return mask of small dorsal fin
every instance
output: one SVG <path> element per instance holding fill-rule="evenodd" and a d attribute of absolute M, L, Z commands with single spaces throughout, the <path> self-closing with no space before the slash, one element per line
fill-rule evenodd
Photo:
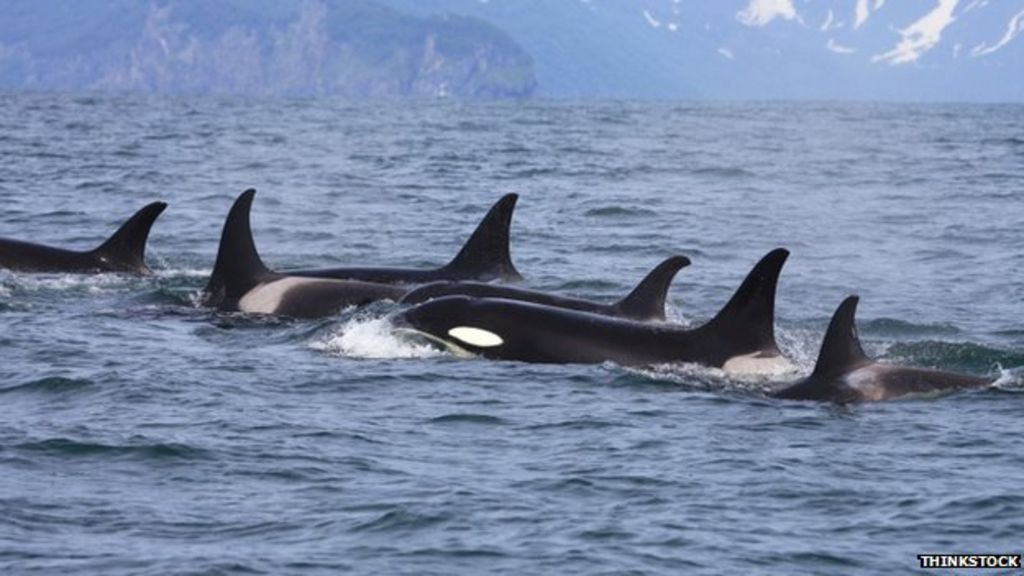
<path fill-rule="evenodd" d="M 460 251 L 445 268 L 457 279 L 502 280 L 521 280 L 522 277 L 512 262 L 510 254 L 510 228 L 513 212 L 518 198 L 518 194 L 507 194 L 497 201 L 484 217 Z"/>
<path fill-rule="evenodd" d="M 665 260 L 656 267 L 636 286 L 632 292 L 615 305 L 626 317 L 638 320 L 665 320 L 665 302 L 670 285 L 679 270 L 691 264 L 691 260 L 684 256 L 674 256 Z"/>
<path fill-rule="evenodd" d="M 859 297 L 854 295 L 846 298 L 834 313 L 823 341 L 816 365 L 812 374 L 812 379 L 823 379 L 836 376 L 850 371 L 871 362 L 862 349 L 857 332 L 855 321 L 855 315 Z"/>
<path fill-rule="evenodd" d="M 166 208 L 167 204 L 163 202 L 153 202 L 139 210 L 130 218 L 110 237 L 93 252 L 97 257 L 101 258 L 111 267 L 121 270 L 145 273 L 150 272 L 144 261 L 146 244 L 152 226 L 157 218 Z"/>
<path fill-rule="evenodd" d="M 209 306 L 217 306 L 226 301 L 235 301 L 272 274 L 262 261 L 255 247 L 251 231 L 250 218 L 251 207 L 256 191 L 249 188 L 237 198 L 226 219 L 223 229 L 215 265 L 209 282 L 205 290 L 204 303 Z"/>

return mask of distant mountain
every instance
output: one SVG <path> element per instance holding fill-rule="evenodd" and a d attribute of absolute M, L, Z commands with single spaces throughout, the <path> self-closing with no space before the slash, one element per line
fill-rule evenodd
<path fill-rule="evenodd" d="M 0 0 L 0 89 L 34 89 L 330 95 L 353 98 L 400 97 L 522 98 L 534 95 L 553 98 L 724 99 L 822 99 L 946 101 L 1024 101 L 1024 0 Z"/>
<path fill-rule="evenodd" d="M 536 85 L 530 56 L 497 27 L 471 17 L 444 15 L 411 16 L 369 0 L 3 0 L 0 9 L 0 89 L 81 90 L 181 93 L 276 94 L 300 96 L 387 97 L 525 98 L 531 95 Z"/>
<path fill-rule="evenodd" d="M 421 14 L 444 12 L 480 18 L 499 26 L 534 57 L 540 95 L 557 97 L 756 99 L 769 98 L 924 100 L 1024 100 L 1024 0 L 385 0 L 380 1 L 403 11 Z"/>

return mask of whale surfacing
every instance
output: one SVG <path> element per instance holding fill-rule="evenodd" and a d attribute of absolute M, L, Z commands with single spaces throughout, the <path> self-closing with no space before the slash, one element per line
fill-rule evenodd
<path fill-rule="evenodd" d="M 859 298 L 851 295 L 838 308 L 832 318 L 823 342 L 815 368 L 809 377 L 798 383 L 774 393 L 775 397 L 784 399 L 825 401 L 843 404 L 886 400 L 902 396 L 982 387 L 992 384 L 994 380 L 930 369 L 904 367 L 879 363 L 869 358 L 862 349 L 855 324 L 855 313 Z"/>
<path fill-rule="evenodd" d="M 168 206 L 163 202 L 153 202 L 140 209 L 100 246 L 90 251 L 75 251 L 22 241 L 0 238 L 0 267 L 19 272 L 81 273 L 113 272 L 147 275 L 152 272 L 145 262 L 145 248 L 152 226 L 157 218 Z"/>
<path fill-rule="evenodd" d="M 702 326 L 689 330 L 677 325 L 641 322 L 541 304 L 498 298 L 475 298 L 457 295 L 438 298 L 408 309 L 393 316 L 392 323 L 399 330 L 410 329 L 449 346 L 488 358 L 541 363 L 600 363 L 609 361 L 628 366 L 690 362 L 723 369 L 742 356 L 748 366 L 759 361 L 776 365 L 782 356 L 774 338 L 774 305 L 777 281 L 789 251 L 778 249 L 768 254 L 756 265 L 730 300 L 714 318 Z"/>
<path fill-rule="evenodd" d="M 359 306 L 382 300 L 398 300 L 407 290 L 396 286 L 368 282 L 300 277 L 273 272 L 264 264 L 255 247 L 250 224 L 250 215 L 255 189 L 248 189 L 239 196 L 232 207 L 225 222 L 213 272 L 203 294 L 203 305 L 223 311 L 235 311 L 254 314 L 280 315 L 301 318 L 314 318 L 328 316 L 350 306 Z"/>
<path fill-rule="evenodd" d="M 460 282 L 440 281 L 424 285 L 412 290 L 401 299 L 400 304 L 417 304 L 445 296 L 460 295 L 475 297 L 500 298 L 542 304 L 550 306 L 642 321 L 665 321 L 665 304 L 669 288 L 678 271 L 690 264 L 690 260 L 684 256 L 673 256 L 660 263 L 626 296 L 614 304 L 603 304 L 582 299 L 558 295 L 517 287 L 479 282 Z"/>

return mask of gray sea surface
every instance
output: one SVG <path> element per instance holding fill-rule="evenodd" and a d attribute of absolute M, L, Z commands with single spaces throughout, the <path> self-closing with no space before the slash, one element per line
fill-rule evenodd
<path fill-rule="evenodd" d="M 148 259 L 157 274 L 147 278 L 0 272 L 0 572 L 11 574 L 919 574 L 918 553 L 1024 552 L 1024 106 L 791 103 L 395 103 L 0 94 L 0 236 L 86 249 L 99 243 L 136 209 L 155 199 L 171 203 L 151 234 Z M 792 250 L 778 293 L 777 334 L 796 372 L 739 379 L 698 367 L 543 366 L 460 358 L 392 335 L 385 316 L 396 308 L 387 302 L 315 322 L 211 313 L 196 304 L 214 260 L 224 216 L 234 198 L 247 187 L 258 188 L 252 221 L 257 247 L 274 268 L 353 265 L 438 266 L 453 256 L 491 203 L 507 192 L 521 195 L 513 223 L 512 256 L 531 287 L 611 302 L 623 295 L 655 264 L 674 253 L 692 258 L 671 290 L 671 321 L 694 325 L 714 316 L 759 257 L 779 245 Z M 811 370 L 829 316 L 845 295 L 860 294 L 860 330 L 868 351 L 882 360 L 1000 378 L 990 389 L 851 407 L 773 400 L 765 394 Z"/>

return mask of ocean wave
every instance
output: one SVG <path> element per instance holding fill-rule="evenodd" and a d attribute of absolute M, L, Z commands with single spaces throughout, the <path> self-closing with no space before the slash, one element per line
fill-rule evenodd
<path fill-rule="evenodd" d="M 584 212 L 584 216 L 594 217 L 617 218 L 640 217 L 649 217 L 657 214 L 652 210 L 641 208 L 617 206 L 607 206 L 603 207 L 590 209 Z"/>
<path fill-rule="evenodd" d="M 128 458 L 148 460 L 189 460 L 206 458 L 205 450 L 178 443 L 128 444 L 123 445 L 74 440 L 67 438 L 52 438 L 44 440 L 17 444 L 9 448 L 19 451 L 61 457 L 76 457 L 99 456 L 113 458 Z"/>
<path fill-rule="evenodd" d="M 690 170 L 691 174 L 702 176 L 711 176 L 723 178 L 748 178 L 756 176 L 753 172 L 739 167 L 720 167 L 715 166 L 711 167 L 703 167 Z"/>
<path fill-rule="evenodd" d="M 435 514 L 415 512 L 402 507 L 388 511 L 374 518 L 351 527 L 352 532 L 399 532 L 420 530 L 434 527 L 451 519 L 451 514 Z"/>
<path fill-rule="evenodd" d="M 503 425 L 508 424 L 503 418 L 485 414 L 456 413 L 454 414 L 447 414 L 429 419 L 427 422 L 431 424 L 464 424 Z"/>
<path fill-rule="evenodd" d="M 1015 147 L 1024 147 L 1024 138 L 1013 136 L 1009 137 L 1001 138 L 983 138 L 979 143 L 986 146 L 1007 146 L 1012 148 Z"/>
<path fill-rule="evenodd" d="M 578 430 L 597 430 L 621 428 L 629 428 L 634 427 L 630 424 L 616 421 L 587 417 L 581 417 L 561 421 L 529 425 L 523 428 L 534 431 L 553 429 Z"/>
<path fill-rule="evenodd" d="M 881 317 L 863 321 L 859 323 L 859 328 L 862 333 L 868 333 L 889 336 L 945 335 L 960 334 L 960 329 L 953 325 L 948 323 L 920 324 L 898 319 Z"/>
<path fill-rule="evenodd" d="M 955 342 L 926 340 L 914 342 L 894 342 L 887 347 L 882 358 L 895 363 L 925 366 L 956 371 L 963 371 L 975 374 L 989 374 L 1002 367 L 1015 367 L 1024 366 L 1024 354 L 986 346 L 970 342 Z"/>
<path fill-rule="evenodd" d="M 62 393 L 81 390 L 94 385 L 94 382 L 84 379 L 74 379 L 58 377 L 51 377 L 31 381 L 6 387 L 0 388 L 0 394 L 16 393 L 20 392 L 37 393 Z"/>

